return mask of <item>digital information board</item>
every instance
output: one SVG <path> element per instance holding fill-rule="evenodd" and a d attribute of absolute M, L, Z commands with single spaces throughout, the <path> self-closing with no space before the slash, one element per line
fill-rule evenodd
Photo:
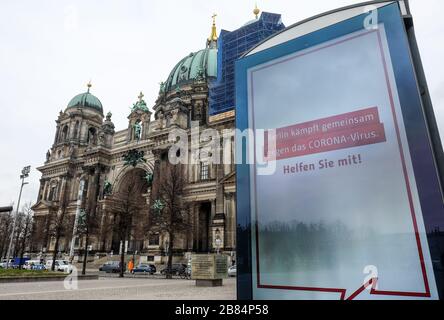
<path fill-rule="evenodd" d="M 378 24 L 371 28 L 364 28 L 365 14 L 347 20 L 244 58 L 237 63 L 237 127 L 242 130 L 251 128 L 257 137 L 248 143 L 254 150 L 254 165 L 238 164 L 238 219 L 249 232 L 239 231 L 241 246 L 248 242 L 251 254 L 247 259 L 238 258 L 238 264 L 250 260 L 248 274 L 242 274 L 242 266 L 238 287 L 250 277 L 252 299 L 439 299 L 424 217 L 430 209 L 444 217 L 442 197 L 416 83 L 400 12 L 396 3 L 378 9 Z M 275 161 L 273 173 L 261 173 L 261 163 L 269 164 Z M 418 175 L 428 186 L 417 182 Z"/>

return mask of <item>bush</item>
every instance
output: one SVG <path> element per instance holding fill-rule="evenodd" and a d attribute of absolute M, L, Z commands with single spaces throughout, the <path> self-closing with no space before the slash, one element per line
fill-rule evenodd
<path fill-rule="evenodd" d="M 9 269 L 0 269 L 0 278 L 19 277 L 23 277 L 54 276 L 65 276 L 64 274 L 55 272 L 51 272 L 46 270 L 31 270 Z"/>

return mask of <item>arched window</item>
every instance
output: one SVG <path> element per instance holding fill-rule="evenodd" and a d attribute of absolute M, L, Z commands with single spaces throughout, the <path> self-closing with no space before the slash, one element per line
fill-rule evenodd
<path fill-rule="evenodd" d="M 62 141 L 66 141 L 68 138 L 68 125 L 65 125 L 62 132 Z"/>
<path fill-rule="evenodd" d="M 57 182 L 54 182 L 50 184 L 50 186 L 49 193 L 47 199 L 49 201 L 56 201 L 57 197 Z"/>
<path fill-rule="evenodd" d="M 60 127 L 57 127 L 55 137 L 54 143 L 58 143 L 60 140 Z"/>
<path fill-rule="evenodd" d="M 88 137 L 87 142 L 88 144 L 92 144 L 95 145 L 96 143 L 96 129 L 92 127 L 88 130 Z"/>

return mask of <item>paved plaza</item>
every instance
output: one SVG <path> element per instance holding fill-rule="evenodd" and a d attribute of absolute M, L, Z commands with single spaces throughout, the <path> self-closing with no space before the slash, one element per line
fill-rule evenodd
<path fill-rule="evenodd" d="M 108 277 L 97 280 L 90 280 L 78 281 L 78 290 L 65 290 L 63 281 L 51 282 L 9 283 L 2 283 L 0 286 L 0 300 L 113 300 L 232 300 L 236 299 L 236 283 L 235 278 L 225 279 L 223 287 L 209 288 L 196 287 L 193 280 L 146 278 L 112 278 Z"/>

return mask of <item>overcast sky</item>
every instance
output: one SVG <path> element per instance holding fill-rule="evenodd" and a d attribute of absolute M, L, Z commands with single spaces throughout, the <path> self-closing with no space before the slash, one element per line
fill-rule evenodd
<path fill-rule="evenodd" d="M 60 110 L 65 109 L 70 99 L 79 93 L 86 91 L 86 84 L 91 78 L 93 85 L 91 92 L 101 100 L 105 113 L 112 111 L 116 130 L 126 128 L 130 105 L 136 101 L 139 92 L 143 91 L 148 104 L 153 107 L 159 88 L 159 83 L 165 80 L 176 63 L 185 56 L 204 47 L 211 28 L 211 15 L 217 12 L 217 29 L 235 30 L 253 17 L 254 0 L 152 0 L 90 1 L 32 0 L 25 1 L 1 0 L 0 5 L 0 176 L 0 207 L 17 201 L 20 184 L 19 176 L 22 166 L 31 165 L 30 185 L 25 186 L 21 204 L 27 201 L 36 202 L 39 185 L 40 174 L 35 168 L 43 164 L 46 152 L 53 143 L 55 131 L 55 121 Z M 410 0 L 415 23 L 418 41 L 440 129 L 444 133 L 444 83 L 442 58 L 444 54 L 444 20 L 440 14 L 444 8 L 443 0 Z M 259 9 L 282 14 L 283 21 L 287 26 L 301 20 L 328 10 L 363 1 L 349 0 L 258 0 Z"/>

